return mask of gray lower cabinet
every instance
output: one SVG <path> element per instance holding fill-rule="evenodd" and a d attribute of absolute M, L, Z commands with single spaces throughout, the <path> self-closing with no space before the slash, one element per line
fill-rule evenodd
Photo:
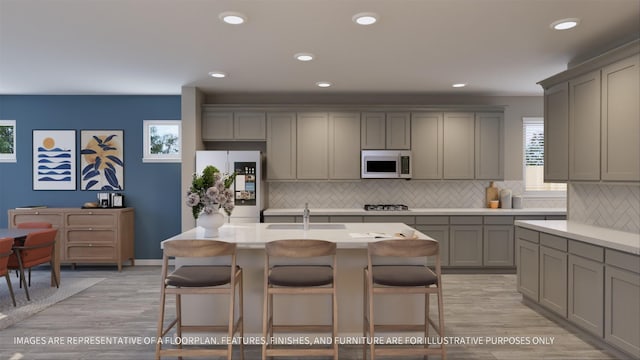
<path fill-rule="evenodd" d="M 517 289 L 525 296 L 537 302 L 539 298 L 539 245 L 539 234 L 531 230 L 517 227 L 516 230 L 516 253 L 517 275 Z"/>
<path fill-rule="evenodd" d="M 482 225 L 450 225 L 450 260 L 449 264 L 452 266 L 459 266 L 466 267 L 470 266 L 475 267 L 479 267 L 483 265 L 483 243 L 482 239 L 483 233 L 483 229 Z"/>
<path fill-rule="evenodd" d="M 640 257 L 638 256 L 607 249 L 606 254 L 605 279 L 605 330 L 604 337 L 607 342 L 640 359 Z"/>
<path fill-rule="evenodd" d="M 568 263 L 568 319 L 575 324 L 588 331 L 600 337 L 603 337 L 604 323 L 604 265 L 601 261 L 597 261 L 572 254 L 569 254 Z"/>
<path fill-rule="evenodd" d="M 484 225 L 484 232 L 483 236 L 484 240 L 483 245 L 483 265 L 491 267 L 495 266 L 499 267 L 514 266 L 514 229 L 512 225 Z"/>
<path fill-rule="evenodd" d="M 439 242 L 440 250 L 441 266 L 447 266 L 450 264 L 449 257 L 449 225 L 417 225 L 415 228 L 419 231 L 436 240 Z"/>
<path fill-rule="evenodd" d="M 544 233 L 540 233 L 540 244 L 539 257 L 540 261 L 539 272 L 540 270 L 539 300 L 540 304 L 566 318 L 567 312 L 567 239 Z"/>

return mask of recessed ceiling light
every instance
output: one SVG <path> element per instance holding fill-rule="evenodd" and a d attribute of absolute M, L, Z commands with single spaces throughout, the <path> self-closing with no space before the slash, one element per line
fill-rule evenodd
<path fill-rule="evenodd" d="M 241 13 L 237 12 L 224 12 L 219 14 L 219 18 L 223 21 L 228 24 L 236 25 L 243 24 L 247 19 L 245 15 Z"/>
<path fill-rule="evenodd" d="M 208 73 L 209 76 L 215 78 L 224 78 L 228 75 L 226 73 L 218 71 L 213 71 Z"/>
<path fill-rule="evenodd" d="M 320 82 L 316 82 L 316 84 L 318 87 L 325 88 L 332 86 L 332 83 L 327 81 L 318 81 Z"/>
<path fill-rule="evenodd" d="M 378 15 L 374 13 L 370 12 L 362 12 L 364 13 L 359 13 L 353 16 L 352 19 L 356 24 L 363 25 L 370 25 L 376 23 L 378 19 Z"/>
<path fill-rule="evenodd" d="M 310 53 L 298 53 L 293 56 L 297 59 L 297 60 L 305 62 L 310 61 L 314 59 L 314 55 Z"/>
<path fill-rule="evenodd" d="M 466 86 L 468 84 L 464 83 L 455 83 L 457 84 L 453 84 L 452 87 L 457 88 L 461 88 Z"/>
<path fill-rule="evenodd" d="M 550 25 L 550 27 L 556 30 L 565 30 L 570 29 L 576 27 L 579 23 L 580 20 L 577 18 L 567 18 L 565 19 L 557 20 Z"/>

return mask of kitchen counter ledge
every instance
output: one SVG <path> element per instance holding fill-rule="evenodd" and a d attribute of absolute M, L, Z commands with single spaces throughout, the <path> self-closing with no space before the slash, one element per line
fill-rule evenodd
<path fill-rule="evenodd" d="M 588 243 L 637 255 L 640 255 L 640 234 L 627 232 L 588 225 L 571 221 L 561 220 L 517 220 L 514 225 L 537 231 Z"/>
<path fill-rule="evenodd" d="M 488 216 L 492 215 L 505 216 L 534 215 L 566 215 L 566 208 L 535 208 L 513 209 L 466 208 L 416 208 L 405 211 L 369 211 L 357 208 L 310 208 L 311 216 L 317 215 L 324 216 L 339 216 L 343 215 L 364 216 L 386 216 L 390 215 L 413 216 L 426 216 L 435 215 L 444 216 L 473 215 Z M 264 211 L 264 216 L 301 216 L 304 209 L 288 208 L 282 208 L 280 209 L 268 209 Z"/>

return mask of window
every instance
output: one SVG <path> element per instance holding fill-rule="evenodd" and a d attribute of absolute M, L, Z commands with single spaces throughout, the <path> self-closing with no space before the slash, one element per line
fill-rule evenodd
<path fill-rule="evenodd" d="M 0 120 L 0 162 L 17 162 L 16 153 L 16 124 L 15 120 Z"/>
<path fill-rule="evenodd" d="M 523 176 L 525 192 L 529 195 L 537 194 L 538 195 L 561 196 L 565 196 L 566 188 L 566 184 L 562 183 L 544 183 L 544 131 L 543 118 L 523 118 L 523 141 L 524 145 L 523 156 L 524 162 L 523 166 L 524 172 Z"/>
<path fill-rule="evenodd" d="M 145 120 L 143 123 L 144 135 L 144 139 L 143 143 L 144 149 L 143 162 L 181 162 L 181 121 L 171 120 Z"/>

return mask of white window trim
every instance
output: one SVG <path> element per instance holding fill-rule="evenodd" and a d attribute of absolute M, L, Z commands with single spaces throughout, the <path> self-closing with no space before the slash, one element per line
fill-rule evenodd
<path fill-rule="evenodd" d="M 9 126 L 13 127 L 13 153 L 4 154 L 0 154 L 0 163 L 13 163 L 17 162 L 17 138 L 16 131 L 17 133 L 16 124 L 16 120 L 0 120 L 0 126 Z"/>
<path fill-rule="evenodd" d="M 527 122 L 543 121 L 543 117 L 523 117 L 522 128 L 523 132 L 522 139 L 522 168 L 523 190 L 523 197 L 530 198 L 535 198 L 539 199 L 546 198 L 555 199 L 562 198 L 566 198 L 567 194 L 567 191 L 549 191 L 545 190 L 527 191 L 526 180 L 526 168 L 525 164 L 526 154 L 526 132 L 524 131 L 524 127 Z"/>
<path fill-rule="evenodd" d="M 180 163 L 182 155 L 181 150 L 181 146 L 179 152 L 175 154 L 152 154 L 150 151 L 150 130 L 153 125 L 178 125 L 178 137 L 181 145 L 182 140 L 181 120 L 143 120 L 143 163 L 163 162 Z"/>

